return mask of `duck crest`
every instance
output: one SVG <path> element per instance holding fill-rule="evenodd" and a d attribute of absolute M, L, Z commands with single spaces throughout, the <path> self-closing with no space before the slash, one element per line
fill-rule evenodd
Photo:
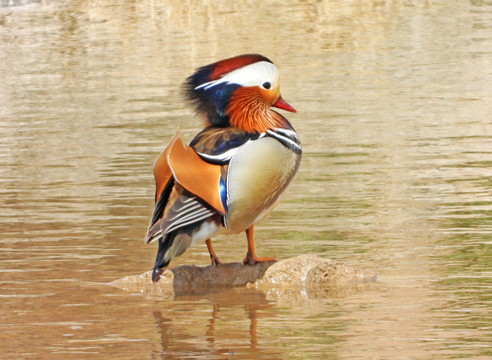
<path fill-rule="evenodd" d="M 216 81 L 219 80 L 227 74 L 240 68 L 259 62 L 265 62 L 273 64 L 271 60 L 259 54 L 245 54 L 223 60 L 198 68 L 186 81 L 184 85 L 186 98 L 192 102 L 198 114 L 204 115 L 207 126 L 212 126 L 225 127 L 238 125 L 231 123 L 230 115 L 238 113 L 235 109 L 239 106 L 246 106 L 244 94 L 235 95 L 238 105 L 228 110 L 233 95 L 241 86 L 237 84 L 227 82 L 212 84 Z M 252 110 L 257 109 L 256 102 L 260 99 L 251 98 L 248 103 Z"/>
<path fill-rule="evenodd" d="M 272 61 L 266 57 L 262 55 L 258 54 L 244 54 L 216 62 L 207 66 L 200 68 L 197 72 L 201 69 L 211 67 L 212 71 L 207 81 L 217 80 L 226 74 L 234 70 L 256 62 L 264 61 L 272 63 Z"/>

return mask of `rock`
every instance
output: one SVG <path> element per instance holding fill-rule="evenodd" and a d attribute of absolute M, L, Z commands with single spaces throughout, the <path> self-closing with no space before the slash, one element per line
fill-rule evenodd
<path fill-rule="evenodd" d="M 202 267 L 190 265 L 183 265 L 172 269 L 168 269 L 163 272 L 160 279 L 157 283 L 152 283 L 152 270 L 140 275 L 128 276 L 112 282 L 109 284 L 116 287 L 131 292 L 137 292 L 152 296 L 154 295 L 167 297 L 208 293 L 218 291 L 225 288 L 238 287 L 254 282 L 262 277 L 268 267 L 274 264 L 274 262 L 264 262 L 252 266 L 235 263 L 220 264 L 216 266 L 210 265 Z"/>
<path fill-rule="evenodd" d="M 360 283 L 375 280 L 375 274 L 357 269 L 336 261 L 322 258 L 312 255 L 300 255 L 300 256 L 280 261 L 268 268 L 262 279 L 256 282 L 256 288 L 285 287 L 304 287 L 337 286 Z"/>
<path fill-rule="evenodd" d="M 300 255 L 300 256 L 280 261 L 269 267 L 262 278 L 249 286 L 254 287 L 267 293 L 269 298 L 296 298 L 305 293 L 310 298 L 341 296 L 365 283 L 377 281 L 377 277 L 375 273 L 368 271 L 358 269 L 337 261 L 322 258 L 312 255 Z"/>
<path fill-rule="evenodd" d="M 233 287 L 247 286 L 271 293 L 273 289 L 276 294 L 292 295 L 301 291 L 310 293 L 313 297 L 330 296 L 336 288 L 337 292 L 344 288 L 349 288 L 370 281 L 376 281 L 376 276 L 373 272 L 359 270 L 336 261 L 325 259 L 311 255 L 302 255 L 297 257 L 274 262 L 261 263 L 251 266 L 238 263 L 220 264 L 216 266 L 209 265 L 204 267 L 185 265 L 164 271 L 158 283 L 154 284 L 151 280 L 151 271 L 135 276 L 128 276 L 110 283 L 110 285 L 132 292 L 138 292 L 149 296 L 170 297 L 195 294 L 204 294 L 214 292 Z"/>

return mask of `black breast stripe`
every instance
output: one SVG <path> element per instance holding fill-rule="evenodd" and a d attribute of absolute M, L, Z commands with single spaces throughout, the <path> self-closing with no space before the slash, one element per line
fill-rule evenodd
<path fill-rule="evenodd" d="M 277 140 L 285 146 L 298 154 L 302 153 L 302 148 L 298 137 L 295 131 L 288 129 L 276 128 L 273 130 L 267 130 L 267 134 Z"/>

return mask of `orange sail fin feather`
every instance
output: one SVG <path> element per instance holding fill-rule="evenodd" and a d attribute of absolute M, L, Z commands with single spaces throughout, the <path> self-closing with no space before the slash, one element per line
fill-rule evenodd
<path fill-rule="evenodd" d="M 168 163 L 174 175 L 176 181 L 187 190 L 206 202 L 219 212 L 225 215 L 225 210 L 220 197 L 219 190 L 219 186 L 221 175 L 221 166 L 208 163 L 202 160 L 191 147 L 185 145 L 179 136 L 173 144 L 168 156 Z"/>
<path fill-rule="evenodd" d="M 168 145 L 161 153 L 154 163 L 153 171 L 156 185 L 155 199 L 156 204 L 159 199 L 165 186 L 171 177 L 172 173 L 171 169 L 168 163 L 168 157 L 170 150 L 176 141 L 179 136 L 179 129 L 170 141 Z"/>
<path fill-rule="evenodd" d="M 219 190 L 219 184 L 221 176 L 221 166 L 208 163 L 202 160 L 193 149 L 183 143 L 178 130 L 171 140 L 169 144 L 156 161 L 154 167 L 154 175 L 156 182 L 156 202 L 158 201 L 163 189 L 171 177 L 184 188 L 207 203 L 220 213 L 225 214 L 225 210 L 220 197 Z M 216 186 L 209 186 L 212 184 L 216 184 Z"/>

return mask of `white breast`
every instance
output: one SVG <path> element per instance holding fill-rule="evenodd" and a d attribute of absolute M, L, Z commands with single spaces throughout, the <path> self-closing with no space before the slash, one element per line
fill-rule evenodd
<path fill-rule="evenodd" d="M 231 160 L 228 171 L 227 182 L 227 201 L 228 209 L 226 219 L 226 226 L 233 232 L 240 232 L 259 221 L 274 207 L 281 195 L 290 183 L 298 169 L 300 159 L 300 155 L 292 151 L 275 139 L 270 137 L 264 137 L 241 146 Z"/>

